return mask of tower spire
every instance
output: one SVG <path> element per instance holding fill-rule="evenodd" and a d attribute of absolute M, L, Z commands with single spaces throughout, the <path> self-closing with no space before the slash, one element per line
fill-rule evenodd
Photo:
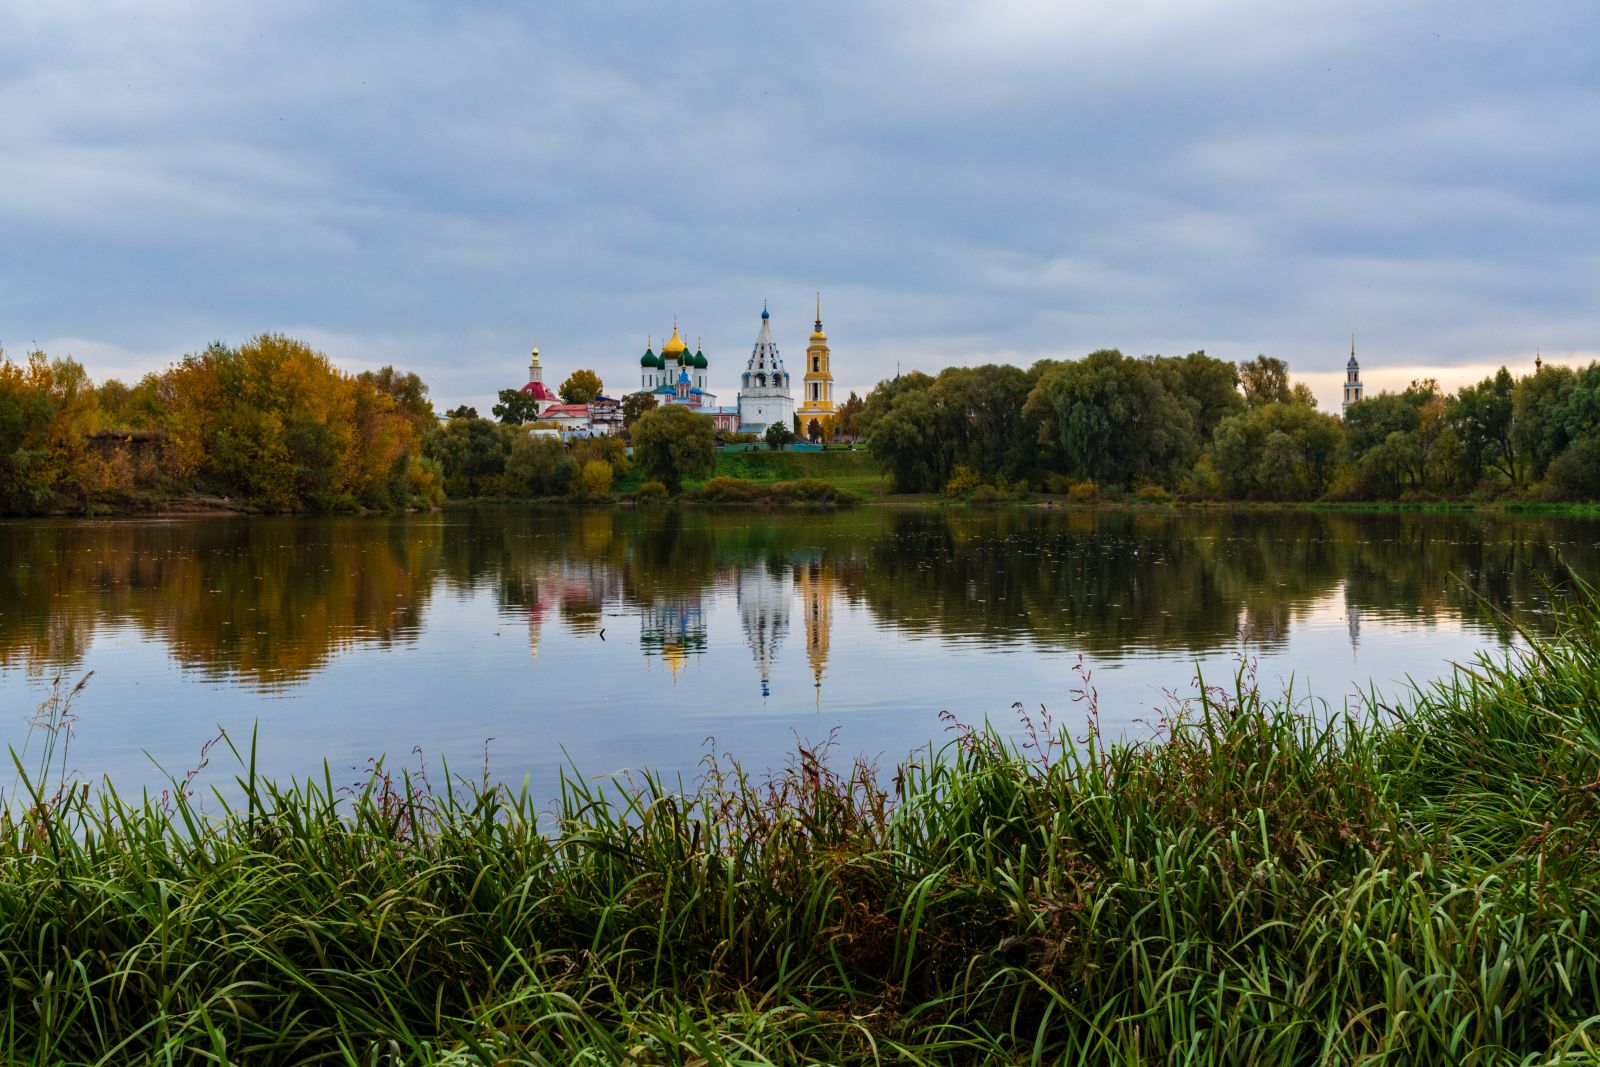
<path fill-rule="evenodd" d="M 818 290 L 816 294 L 816 324 L 820 330 L 821 319 L 820 314 L 820 290 Z"/>

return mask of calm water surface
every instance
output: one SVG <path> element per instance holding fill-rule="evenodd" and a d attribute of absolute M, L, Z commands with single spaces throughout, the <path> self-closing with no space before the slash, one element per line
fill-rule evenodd
<path fill-rule="evenodd" d="M 796 743 L 837 733 L 838 752 L 894 759 L 943 735 L 939 711 L 1016 726 L 1012 703 L 1048 707 L 1061 722 L 1082 723 L 1082 671 L 1090 672 L 1106 729 L 1143 736 L 1171 691 L 1188 692 L 1198 669 L 1221 681 L 1247 656 L 1270 687 L 1288 679 L 1335 704 L 1372 683 L 1395 690 L 1407 676 L 1423 680 L 1502 642 L 1483 611 L 1452 575 L 1531 628 L 1549 619 L 1543 584 L 1565 562 L 1590 578 L 1600 575 L 1600 521 L 1489 516 L 1224 513 L 946 512 L 873 508 L 842 514 L 461 511 L 402 518 L 37 521 L 0 524 L 0 744 L 22 745 L 29 717 L 57 675 L 95 674 L 78 700 L 72 766 L 125 787 L 161 783 L 156 764 L 181 774 L 220 727 L 244 739 L 257 726 L 261 767 L 274 775 L 320 773 L 324 759 L 341 782 L 375 754 L 478 774 L 487 744 L 493 774 L 544 789 L 567 759 L 588 775 L 642 767 L 692 775 L 710 739 L 756 767 L 781 762 Z M 207 779 L 224 782 L 232 770 L 214 760 Z"/>

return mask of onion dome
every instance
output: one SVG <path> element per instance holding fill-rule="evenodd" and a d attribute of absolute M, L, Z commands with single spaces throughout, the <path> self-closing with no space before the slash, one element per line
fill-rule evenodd
<path fill-rule="evenodd" d="M 691 358 L 693 367 L 702 370 L 708 369 L 708 360 L 701 351 L 697 350 Z"/>
<path fill-rule="evenodd" d="M 671 338 L 662 346 L 661 355 L 665 358 L 680 358 L 687 348 L 686 344 L 679 335 L 675 323 Z"/>
<path fill-rule="evenodd" d="M 553 401 L 557 400 L 556 394 L 551 391 L 542 381 L 532 381 L 521 388 L 520 392 L 531 396 L 536 400 L 544 401 L 546 400 Z"/>
<path fill-rule="evenodd" d="M 648 345 L 646 351 L 641 358 L 640 366 L 644 368 L 660 367 L 661 363 L 659 359 Z"/>

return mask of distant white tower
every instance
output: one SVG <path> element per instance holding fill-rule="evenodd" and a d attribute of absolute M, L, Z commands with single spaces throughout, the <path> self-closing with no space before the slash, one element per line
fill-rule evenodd
<path fill-rule="evenodd" d="M 742 376 L 738 404 L 741 431 L 760 434 L 775 422 L 790 426 L 794 415 L 794 402 L 790 392 L 790 380 L 770 331 L 769 313 L 764 306 L 761 316 L 761 326 L 746 369 Z"/>
<path fill-rule="evenodd" d="M 1355 353 L 1355 341 L 1352 335 L 1351 353 L 1347 366 L 1347 378 L 1343 388 L 1343 398 L 1342 411 L 1347 412 L 1352 405 L 1363 398 L 1363 385 L 1360 380 L 1359 373 L 1359 367 Z"/>

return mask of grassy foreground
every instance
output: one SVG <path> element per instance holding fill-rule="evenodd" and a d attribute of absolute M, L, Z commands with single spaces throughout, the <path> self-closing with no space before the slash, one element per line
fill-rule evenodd
<path fill-rule="evenodd" d="M 481 785 L 374 776 L 354 795 L 325 780 L 280 786 L 242 772 L 243 802 L 204 816 L 179 782 L 170 799 L 124 800 L 108 786 L 42 790 L 0 829 L 0 964 L 7 984 L 0 1053 L 14 1063 L 664 1064 L 779 1063 L 1449 1064 L 1600 1063 L 1600 620 L 1587 593 L 1554 638 L 1511 661 L 1479 664 L 1360 721 L 1257 695 L 1247 675 L 1174 711 L 1162 744 L 1102 744 L 1087 680 L 1088 740 L 1065 747 L 1036 719 L 1019 748 L 986 730 L 956 729 L 952 743 L 883 775 L 800 752 L 789 771 L 756 780 L 720 759 L 687 795 L 652 779 L 604 792 L 570 779 L 553 814 L 538 815 L 529 796 Z"/>

